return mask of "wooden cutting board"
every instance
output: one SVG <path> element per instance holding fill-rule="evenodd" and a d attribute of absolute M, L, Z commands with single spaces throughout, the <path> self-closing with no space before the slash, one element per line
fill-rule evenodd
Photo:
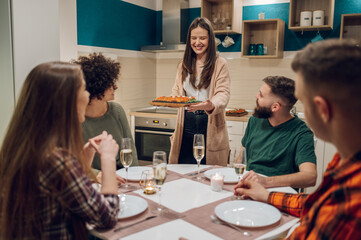
<path fill-rule="evenodd" d="M 235 117 L 239 117 L 247 115 L 248 113 L 246 110 L 245 112 L 239 113 L 234 114 L 226 113 L 226 116 Z"/>

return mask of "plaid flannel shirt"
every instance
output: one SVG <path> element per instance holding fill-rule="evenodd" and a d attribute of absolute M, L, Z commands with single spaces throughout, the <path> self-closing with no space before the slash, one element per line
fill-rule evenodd
<path fill-rule="evenodd" d="M 295 229 L 289 239 L 361 239 L 361 151 L 354 156 L 342 161 L 338 153 L 337 153 L 329 164 L 325 173 L 320 187 L 313 193 L 309 195 L 305 194 L 294 194 L 271 192 L 267 201 L 281 210 L 296 216 L 300 217 L 300 226 Z"/>
<path fill-rule="evenodd" d="M 92 183 L 84 172 L 78 160 L 72 158 L 64 161 L 65 152 L 57 151 L 55 164 L 50 165 L 42 171 L 40 178 L 41 203 L 43 207 L 38 219 L 41 219 L 43 230 L 43 239 L 73 239 L 73 226 L 71 220 L 73 218 L 81 219 L 84 222 L 94 224 L 96 227 L 107 228 L 113 227 L 116 223 L 117 219 L 117 214 L 119 210 L 119 199 L 117 195 L 107 194 L 103 195 L 98 192 L 92 187 Z M 53 195 L 56 190 L 56 194 L 55 201 L 50 201 L 50 193 Z M 63 185 L 63 187 L 58 186 Z"/>

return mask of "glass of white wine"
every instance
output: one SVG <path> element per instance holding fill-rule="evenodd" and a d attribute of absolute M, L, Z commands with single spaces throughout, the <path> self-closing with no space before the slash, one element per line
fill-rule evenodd
<path fill-rule="evenodd" d="M 193 155 L 197 162 L 198 166 L 198 175 L 193 178 L 201 182 L 202 178 L 200 175 L 200 163 L 204 156 L 205 152 L 205 148 L 204 135 L 202 134 L 196 134 L 194 135 L 193 148 Z"/>
<path fill-rule="evenodd" d="M 130 165 L 131 165 L 133 160 L 132 153 L 132 139 L 130 138 L 122 138 L 121 141 L 121 145 L 120 158 L 121 162 L 124 167 L 126 171 L 126 183 L 124 187 L 127 188 L 131 187 L 130 186 L 128 183 L 128 169 Z"/>
<path fill-rule="evenodd" d="M 166 179 L 167 173 L 167 164 L 166 153 L 163 151 L 155 151 L 153 154 L 153 170 L 154 180 L 156 185 L 158 189 L 159 196 L 159 200 L 157 209 L 160 213 L 163 209 L 161 205 L 161 188 L 164 183 Z"/>
<path fill-rule="evenodd" d="M 243 175 L 246 170 L 247 162 L 246 149 L 243 147 L 241 147 L 240 152 L 240 154 L 238 158 L 234 164 L 235 173 L 236 173 L 238 177 L 238 181 L 240 181 Z"/>

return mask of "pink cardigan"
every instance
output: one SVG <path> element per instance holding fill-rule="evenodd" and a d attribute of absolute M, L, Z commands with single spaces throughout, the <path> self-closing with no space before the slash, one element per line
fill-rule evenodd
<path fill-rule="evenodd" d="M 217 57 L 214 71 L 210 85 L 209 98 L 215 107 L 212 113 L 207 112 L 208 116 L 206 156 L 206 164 L 211 165 L 217 165 L 226 166 L 228 162 L 230 148 L 229 147 L 228 133 L 225 118 L 225 109 L 229 101 L 230 95 L 230 80 L 228 68 L 226 60 L 221 57 Z M 180 108 L 178 112 L 176 128 L 174 133 L 171 137 L 171 148 L 169 158 L 169 164 L 177 164 L 182 140 L 184 116 L 184 108 Z M 172 96 L 184 96 L 185 92 L 183 86 L 181 75 L 182 71 L 182 64 L 179 64 L 176 79 L 172 91 Z"/>

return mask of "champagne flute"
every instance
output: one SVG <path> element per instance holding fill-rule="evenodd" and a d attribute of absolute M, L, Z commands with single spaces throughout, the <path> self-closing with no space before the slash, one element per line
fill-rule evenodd
<path fill-rule="evenodd" d="M 121 149 L 120 153 L 121 157 L 120 158 L 121 162 L 124 167 L 126 171 L 126 183 L 124 187 L 127 188 L 131 187 L 130 186 L 128 183 L 128 169 L 130 165 L 131 165 L 133 160 L 132 153 L 132 139 L 130 138 L 122 138 L 121 141 Z"/>
<path fill-rule="evenodd" d="M 153 171 L 155 183 L 158 189 L 159 196 L 159 200 L 157 209 L 160 213 L 163 209 L 161 205 L 161 188 L 165 181 L 167 173 L 167 164 L 166 153 L 163 151 L 155 151 L 153 154 Z"/>
<path fill-rule="evenodd" d="M 241 147 L 240 151 L 240 155 L 239 157 L 234 164 L 235 173 L 236 173 L 238 177 L 238 181 L 240 181 L 246 169 L 247 163 L 246 149 L 243 147 Z"/>
<path fill-rule="evenodd" d="M 196 134 L 194 135 L 193 148 L 193 155 L 197 162 L 198 166 L 198 173 L 196 177 L 193 178 L 199 181 L 203 180 L 202 179 L 202 177 L 200 175 L 200 163 L 203 158 L 205 153 L 205 149 L 204 136 L 203 134 Z"/>

